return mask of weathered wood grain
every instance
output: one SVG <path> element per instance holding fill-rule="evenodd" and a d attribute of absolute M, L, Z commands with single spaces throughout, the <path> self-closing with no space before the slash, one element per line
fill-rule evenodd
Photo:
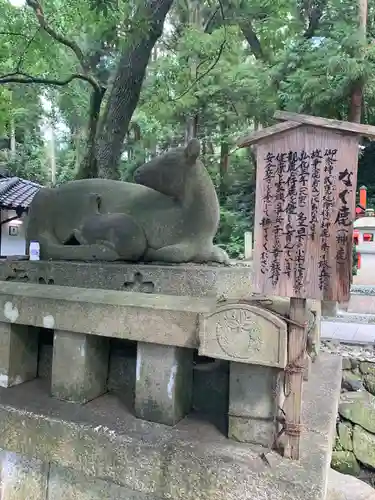
<path fill-rule="evenodd" d="M 263 294 L 343 302 L 349 299 L 352 259 L 352 238 L 357 176 L 358 136 L 321 128 L 303 126 L 279 134 L 259 143 L 257 147 L 257 176 L 254 239 L 254 292 Z"/>

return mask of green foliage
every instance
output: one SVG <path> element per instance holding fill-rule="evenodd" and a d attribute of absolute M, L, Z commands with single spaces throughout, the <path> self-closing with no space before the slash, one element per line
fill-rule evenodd
<path fill-rule="evenodd" d="M 66 145 L 60 149 L 57 154 L 57 162 L 56 181 L 56 185 L 59 185 L 69 181 L 74 180 L 75 173 L 76 167 L 75 162 L 76 152 L 74 148 Z"/>
<path fill-rule="evenodd" d="M 202 159 L 213 179 L 221 199 L 221 224 L 217 239 L 218 244 L 224 245 L 232 257 L 242 257 L 244 232 L 253 228 L 256 165 L 251 151 L 233 151 L 236 138 L 259 125 L 266 126 L 277 108 L 347 120 L 350 94 L 355 81 L 365 81 L 363 122 L 375 124 L 375 45 L 363 47 L 357 32 L 357 3 L 350 0 L 222 0 L 220 5 L 214 0 L 175 0 L 163 38 L 156 47 L 145 78 L 141 96 L 126 139 L 120 167 L 121 179 L 130 181 L 137 166 L 170 147 L 183 144 L 190 122 L 197 123 L 195 132 L 202 144 Z M 0 85 L 0 135 L 9 134 L 13 123 L 17 137 L 17 156 L 11 168 L 26 177 L 48 180 L 43 138 L 38 125 L 48 117 L 59 132 L 56 145 L 57 183 L 71 180 L 85 153 L 85 140 L 89 111 L 90 87 L 86 82 L 76 80 L 65 87 Z M 89 63 L 93 74 L 102 84 L 111 86 L 111 75 L 122 47 L 130 40 L 129 26 L 136 2 L 91 0 L 52 0 L 44 3 L 46 17 L 55 30 L 79 44 Z M 77 59 L 72 50 L 55 41 L 39 28 L 34 12 L 28 7 L 17 9 L 6 0 L 0 0 L 1 11 L 0 30 L 2 41 L 0 48 L 0 76 L 19 69 L 38 77 L 63 79 L 80 69 Z M 375 205 L 375 185 L 372 172 L 375 147 L 369 146 L 360 161 L 358 183 L 367 185 L 369 204 Z M 368 39 L 375 37 L 375 0 L 369 0 Z M 140 25 L 132 28 L 141 36 L 145 27 Z M 41 97 L 48 100 L 50 109 L 46 110 L 41 103 Z"/>
<path fill-rule="evenodd" d="M 227 250 L 228 254 L 233 258 L 244 258 L 244 233 L 253 230 L 254 218 L 255 186 L 255 166 L 252 158 L 240 151 L 232 155 L 228 178 L 228 192 L 221 208 L 221 224 L 217 235 L 216 242 Z"/>
<path fill-rule="evenodd" d="M 16 176 L 42 184 L 42 185 L 48 183 L 49 178 L 48 171 L 48 163 L 43 146 L 37 142 L 39 141 L 34 137 L 25 137 L 23 144 L 17 144 L 16 153 L 14 157 L 10 156 L 7 162 L 7 169 L 12 176 Z"/>
<path fill-rule="evenodd" d="M 38 140 L 32 147 L 17 151 L 17 172 L 21 160 L 30 165 L 31 172 L 35 170 L 34 152 L 45 138 L 38 126 L 47 118 L 59 126 L 68 127 L 73 140 L 68 136 L 67 141 L 74 151 L 73 163 L 75 167 L 78 159 L 82 159 L 86 149 L 85 139 L 89 115 L 89 101 L 92 88 L 86 81 L 74 80 L 67 86 L 31 85 L 1 84 L 1 77 L 18 73 L 49 80 L 62 81 L 79 72 L 85 72 L 73 50 L 52 37 L 41 28 L 36 17 L 34 10 L 26 5 L 20 8 L 15 7 L 7 0 L 0 0 L 2 16 L 0 20 L 0 34 L 2 42 L 0 49 L 0 134 L 10 137 L 14 123 L 17 136 L 22 128 L 23 135 L 37 129 Z M 85 64 L 93 76 L 97 77 L 103 84 L 107 83 L 109 72 L 120 49 L 126 43 L 126 26 L 132 11 L 132 4 L 127 1 L 108 2 L 105 6 L 98 0 L 55 0 L 48 2 L 42 2 L 45 18 L 53 30 L 81 48 Z M 71 178 L 69 164 L 57 167 L 59 171 L 69 172 L 64 178 Z M 61 145 L 57 143 L 57 156 L 64 157 L 58 153 Z M 37 155 L 42 156 L 44 151 L 40 149 Z M 16 168 L 12 163 L 12 170 Z"/>

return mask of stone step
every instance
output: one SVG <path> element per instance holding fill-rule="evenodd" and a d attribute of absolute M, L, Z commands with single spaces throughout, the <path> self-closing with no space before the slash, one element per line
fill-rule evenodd
<path fill-rule="evenodd" d="M 375 314 L 366 313 L 362 313 L 348 312 L 340 311 L 333 317 L 327 317 L 323 316 L 321 321 L 334 322 L 350 323 L 361 324 L 375 324 Z"/>
<path fill-rule="evenodd" d="M 77 406 L 50 398 L 43 381 L 35 381 L 7 389 L 0 389 L 0 448 L 6 451 L 0 457 L 3 472 L 1 478 L 2 500 L 75 500 L 79 498 L 94 500 L 111 500 L 125 498 L 133 500 L 159 500 L 167 498 L 171 500 L 254 500 L 322 500 L 325 495 L 336 419 L 341 377 L 341 359 L 331 355 L 322 355 L 317 359 L 303 393 L 303 432 L 301 442 L 301 458 L 299 462 L 293 462 L 265 449 L 231 441 L 218 431 L 216 422 L 210 422 L 201 415 L 191 415 L 173 428 L 139 420 L 114 395 L 105 395 L 83 406 Z M 260 452 L 265 452 L 268 462 L 263 459 Z"/>
<path fill-rule="evenodd" d="M 326 500 L 375 500 L 375 490 L 371 486 L 352 476 L 342 474 L 331 469 L 328 471 L 328 483 Z"/>
<path fill-rule="evenodd" d="M 352 294 L 349 301 L 347 309 L 349 312 L 361 314 L 375 314 L 375 297 L 373 294 L 369 295 L 356 294 Z"/>

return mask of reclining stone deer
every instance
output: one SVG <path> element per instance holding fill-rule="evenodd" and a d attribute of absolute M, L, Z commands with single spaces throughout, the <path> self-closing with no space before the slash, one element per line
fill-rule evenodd
<path fill-rule="evenodd" d="M 200 142 L 193 138 L 187 146 L 173 149 L 143 165 L 134 172 L 135 183 L 101 179 L 88 179 L 72 181 L 55 188 L 43 188 L 35 196 L 31 204 L 26 231 L 26 241 L 39 241 L 41 259 L 64 260 L 149 261 L 177 263 L 190 262 L 202 263 L 207 262 L 228 263 L 228 257 L 225 251 L 213 244 L 213 239 L 217 231 L 219 222 L 219 203 L 213 184 L 208 173 L 200 160 Z"/>

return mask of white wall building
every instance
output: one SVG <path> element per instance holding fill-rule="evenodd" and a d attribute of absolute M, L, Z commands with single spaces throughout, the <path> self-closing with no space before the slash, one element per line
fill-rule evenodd
<path fill-rule="evenodd" d="M 10 178 L 0 178 L 0 222 L 1 226 L 0 237 L 0 258 L 15 256 L 25 255 L 26 249 L 25 229 L 24 225 L 27 212 L 32 199 L 42 186 L 36 183 L 14 177 Z"/>

